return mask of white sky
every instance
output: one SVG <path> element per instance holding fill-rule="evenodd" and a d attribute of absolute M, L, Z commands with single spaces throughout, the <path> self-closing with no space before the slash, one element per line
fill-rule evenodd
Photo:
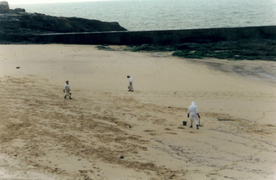
<path fill-rule="evenodd" d="M 106 0 L 78 0 L 80 1 L 76 0 L 5 0 L 10 4 L 30 4 L 45 3 L 53 3 L 68 2 L 78 2 L 93 1 L 108 1 Z"/>

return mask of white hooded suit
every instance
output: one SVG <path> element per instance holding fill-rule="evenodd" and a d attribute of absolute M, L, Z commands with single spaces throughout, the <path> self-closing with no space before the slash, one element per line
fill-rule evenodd
<path fill-rule="evenodd" d="M 198 109 L 196 105 L 195 106 L 195 102 L 191 102 L 193 103 L 189 106 L 188 111 L 189 116 L 191 121 L 191 126 L 193 124 L 193 120 L 195 120 L 197 126 L 198 124 L 198 118 L 197 113 L 198 115 Z"/>

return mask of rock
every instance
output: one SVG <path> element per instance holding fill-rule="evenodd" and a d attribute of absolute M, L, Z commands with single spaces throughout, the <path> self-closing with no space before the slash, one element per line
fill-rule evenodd
<path fill-rule="evenodd" d="M 181 43 L 183 44 L 178 44 L 174 47 L 176 47 L 176 49 L 180 50 L 193 49 L 191 50 L 197 49 L 202 46 L 198 43 Z"/>
<path fill-rule="evenodd" d="M 237 54 L 248 56 L 257 56 L 262 54 L 263 53 L 261 50 L 261 52 L 248 49 L 243 49 L 245 50 L 239 50 L 233 51 Z"/>
<path fill-rule="evenodd" d="M 75 17 L 71 18 L 67 18 L 70 23 L 74 28 L 74 32 L 89 32 L 106 31 L 126 31 L 126 29 L 120 26 L 118 22 L 104 22 L 97 20 L 90 20 L 82 18 L 78 18 Z"/>
<path fill-rule="evenodd" d="M 179 44 L 175 45 L 175 48 L 179 50 L 199 50 L 203 51 L 204 50 L 208 50 L 212 45 L 213 47 L 213 43 L 181 43 L 183 44 Z"/>
<path fill-rule="evenodd" d="M 122 27 L 116 22 L 104 22 L 97 20 L 91 20 L 82 18 L 70 17 L 59 17 L 51 16 L 39 13 L 26 13 L 24 8 L 17 8 L 13 10 L 9 10 L 8 2 L 2 1 L 0 5 L 0 42 L 19 42 L 30 41 L 30 39 L 24 39 L 24 35 L 40 34 L 53 33 L 58 33 L 81 32 L 89 32 L 112 31 L 126 31 L 126 29 Z M 5 13 L 3 16 L 1 14 Z"/>
<path fill-rule="evenodd" d="M 149 44 L 143 44 L 141 45 L 136 47 L 131 50 L 133 51 L 151 51 L 152 50 Z"/>
<path fill-rule="evenodd" d="M 185 43 L 179 44 L 174 47 L 180 51 L 176 51 L 171 55 L 187 58 L 194 58 L 198 59 L 200 58 L 209 57 L 221 59 L 238 60 L 264 60 L 275 61 L 276 57 L 276 40 L 259 39 L 244 40 L 232 41 L 222 41 L 210 43 Z"/>
<path fill-rule="evenodd" d="M 7 1 L 0 1 L 0 13 L 5 13 L 9 12 L 9 5 Z"/>
<path fill-rule="evenodd" d="M 57 31 L 62 32 L 73 32 L 74 30 L 73 26 L 70 24 L 69 20 L 63 17 L 59 17 L 56 22 L 56 25 Z"/>
<path fill-rule="evenodd" d="M 107 46 L 101 45 L 103 46 L 97 46 L 97 49 L 100 50 L 114 51 L 115 50 Z"/>
<path fill-rule="evenodd" d="M 25 9 L 21 8 L 16 8 L 13 10 L 17 13 L 26 12 Z"/>
<path fill-rule="evenodd" d="M 170 46 L 166 46 L 154 44 L 142 44 L 142 45 L 134 47 L 130 47 L 130 46 L 126 49 L 124 50 L 135 51 L 133 52 L 140 51 L 146 51 L 161 52 L 174 51 L 175 49 L 174 47 Z"/>
<path fill-rule="evenodd" d="M 203 56 L 203 52 L 201 51 L 197 51 L 193 52 L 193 51 L 184 50 L 182 51 L 177 51 L 172 54 L 174 56 L 176 56 L 188 58 L 192 58 L 201 59 Z"/>
<path fill-rule="evenodd" d="M 236 41 L 220 41 L 216 43 L 214 43 L 214 45 L 212 47 L 213 50 L 227 50 L 232 49 L 233 51 L 233 47 L 235 49 L 239 49 L 239 43 Z"/>

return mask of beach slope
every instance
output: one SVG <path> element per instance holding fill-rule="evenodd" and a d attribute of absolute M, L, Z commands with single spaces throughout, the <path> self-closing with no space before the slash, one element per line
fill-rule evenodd
<path fill-rule="evenodd" d="M 189 180 L 206 179 L 214 180 L 225 179 L 275 179 L 276 160 L 275 156 L 276 138 L 276 109 L 275 62 L 257 61 L 241 61 L 237 62 L 212 59 L 190 60 L 173 57 L 168 53 L 140 53 L 121 51 L 100 51 L 94 46 L 59 45 L 0 45 L 0 179 L 86 179 L 122 180 L 147 179 L 185 179 Z M 201 117 L 199 130 L 189 127 L 190 123 L 187 117 L 187 109 L 193 100 L 197 103 Z M 63 88 L 66 79 L 70 82 L 73 100 L 64 99 Z M 134 92 L 127 92 L 128 79 L 126 75 L 132 75 L 134 83 Z M 183 121 L 187 121 L 188 125 L 183 127 Z"/>

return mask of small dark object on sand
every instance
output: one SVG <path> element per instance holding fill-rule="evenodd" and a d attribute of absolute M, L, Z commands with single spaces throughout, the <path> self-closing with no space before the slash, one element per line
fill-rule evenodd
<path fill-rule="evenodd" d="M 222 119 L 218 118 L 219 121 L 236 121 L 233 119 Z"/>
<path fill-rule="evenodd" d="M 129 125 L 129 128 L 131 128 L 131 125 Z"/>
<path fill-rule="evenodd" d="M 124 156 L 120 156 L 120 159 L 124 159 Z"/>
<path fill-rule="evenodd" d="M 20 67 L 16 67 L 16 69 L 20 69 Z"/>
<path fill-rule="evenodd" d="M 168 108 L 172 108 L 170 105 Z"/>
<path fill-rule="evenodd" d="M 183 121 L 183 126 L 186 126 L 187 125 L 187 121 Z"/>

